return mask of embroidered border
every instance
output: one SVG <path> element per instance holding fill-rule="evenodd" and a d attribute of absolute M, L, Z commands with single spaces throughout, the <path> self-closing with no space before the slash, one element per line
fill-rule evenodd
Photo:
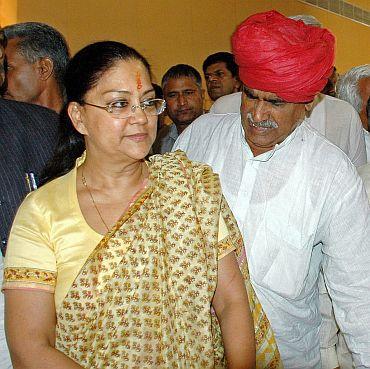
<path fill-rule="evenodd" d="M 217 244 L 218 252 L 218 260 L 220 260 L 231 252 L 236 250 L 236 247 L 233 243 L 232 237 L 228 236 L 227 236 Z"/>
<path fill-rule="evenodd" d="M 45 287 L 48 286 L 54 288 L 55 286 L 57 273 L 49 271 L 31 268 L 19 267 L 10 267 L 4 269 L 4 278 L 3 289 L 12 288 L 21 288 L 25 287 L 32 288 L 37 288 L 37 285 L 41 285 L 45 286 L 41 289 L 50 289 Z"/>

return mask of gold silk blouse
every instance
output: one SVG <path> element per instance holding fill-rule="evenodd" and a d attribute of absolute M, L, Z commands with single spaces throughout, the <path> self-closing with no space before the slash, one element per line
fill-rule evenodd
<path fill-rule="evenodd" d="M 85 220 L 80 208 L 77 195 L 76 185 L 77 169 L 85 160 L 85 154 L 77 159 L 75 167 L 65 175 L 54 180 L 28 195 L 21 205 L 15 218 L 8 242 L 4 268 L 4 280 L 2 289 L 35 289 L 53 293 L 57 312 L 63 300 L 75 279 L 91 253 L 104 237 L 92 229 Z M 222 216 L 220 214 L 218 239 L 222 240 L 229 234 Z M 229 250 L 218 258 L 221 258 L 233 250 Z"/>

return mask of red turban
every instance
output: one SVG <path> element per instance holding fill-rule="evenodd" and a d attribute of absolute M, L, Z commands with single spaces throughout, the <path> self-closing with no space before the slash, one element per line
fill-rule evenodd
<path fill-rule="evenodd" d="M 232 46 L 235 60 L 239 67 L 239 75 L 242 82 L 250 88 L 274 93 L 287 102 L 307 102 L 312 101 L 315 95 L 322 90 L 331 74 L 334 60 L 334 50 L 335 38 L 327 29 L 306 25 L 301 21 L 292 20 L 273 10 L 268 12 L 252 15 L 239 25 L 232 37 Z"/>

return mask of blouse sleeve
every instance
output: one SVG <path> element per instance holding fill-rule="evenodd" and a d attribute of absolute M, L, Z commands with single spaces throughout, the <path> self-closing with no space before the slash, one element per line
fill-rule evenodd
<path fill-rule="evenodd" d="M 236 246 L 233 244 L 232 239 L 229 235 L 229 231 L 228 230 L 224 219 L 220 213 L 219 221 L 218 238 L 218 260 L 222 259 L 224 257 L 236 249 Z"/>
<path fill-rule="evenodd" d="M 31 193 L 24 201 L 20 207 L 15 218 L 10 234 L 6 253 L 4 269 L 4 277 L 2 289 L 35 289 L 42 290 L 53 293 L 55 288 L 57 271 L 56 266 L 56 259 L 53 247 L 49 237 L 50 233 L 49 218 L 47 212 L 37 205 L 37 193 Z"/>

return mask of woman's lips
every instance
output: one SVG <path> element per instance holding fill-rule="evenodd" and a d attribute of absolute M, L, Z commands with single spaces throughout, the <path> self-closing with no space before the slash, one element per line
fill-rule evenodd
<path fill-rule="evenodd" d="M 146 140 L 146 139 L 148 135 L 149 134 L 143 133 L 138 133 L 136 134 L 125 136 L 129 139 L 136 142 L 140 142 Z"/>

